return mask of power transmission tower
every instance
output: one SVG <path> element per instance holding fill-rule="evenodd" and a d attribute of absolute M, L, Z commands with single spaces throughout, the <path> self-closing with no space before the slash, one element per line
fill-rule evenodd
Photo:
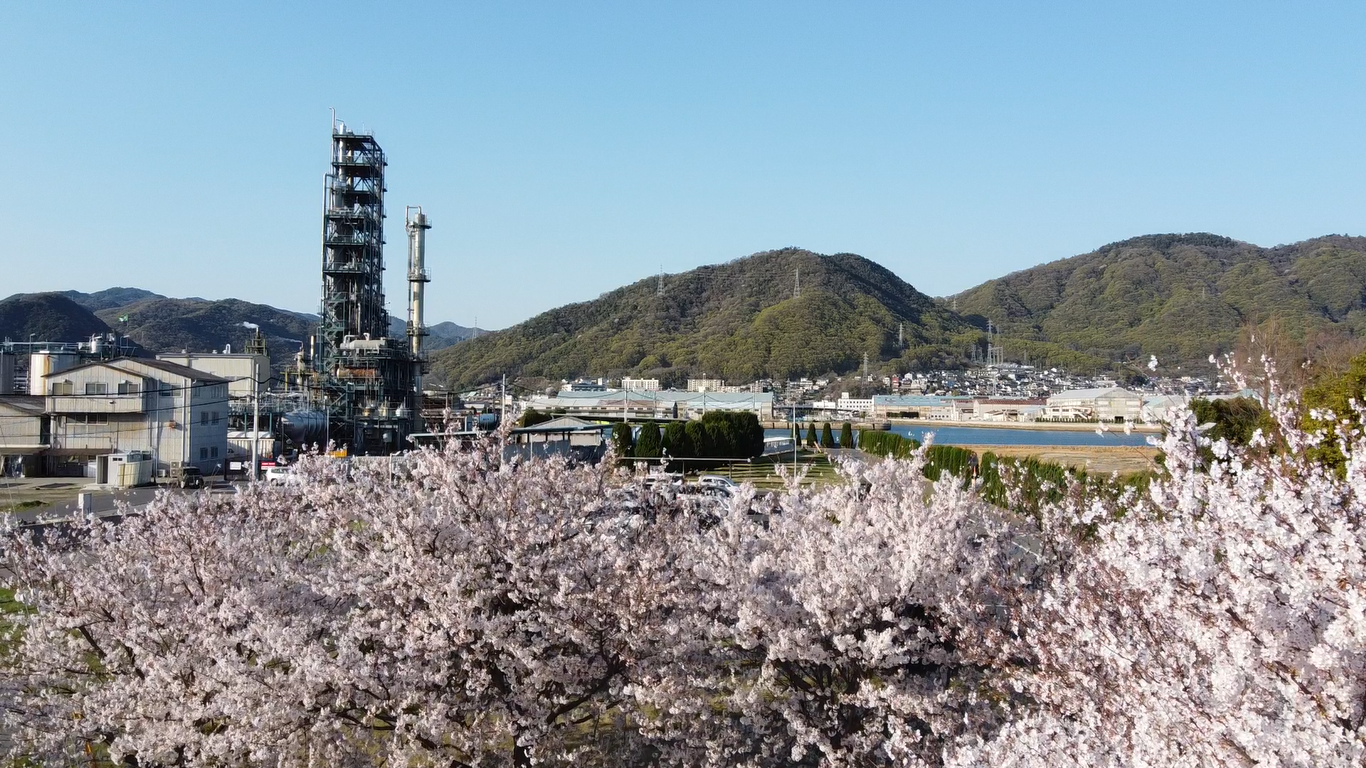
<path fill-rule="evenodd" d="M 795 272 L 794 290 L 793 297 L 795 299 L 800 298 L 801 293 L 800 280 L 800 267 L 798 266 Z"/>
<path fill-rule="evenodd" d="M 898 348 L 904 348 L 904 322 L 899 323 L 898 332 Z"/>
<path fill-rule="evenodd" d="M 664 294 L 664 272 L 661 264 L 658 278 L 658 282 L 656 295 L 661 298 Z"/>

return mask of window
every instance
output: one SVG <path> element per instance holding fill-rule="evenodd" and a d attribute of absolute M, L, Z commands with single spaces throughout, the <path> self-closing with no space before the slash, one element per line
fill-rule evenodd
<path fill-rule="evenodd" d="M 210 448 L 210 458 L 217 458 L 219 453 L 218 448 L 215 446 Z"/>
<path fill-rule="evenodd" d="M 208 448 L 201 447 L 200 452 L 200 459 L 205 461 L 208 457 Z"/>
<path fill-rule="evenodd" d="M 73 383 L 69 381 L 53 382 L 52 389 L 52 394 L 55 396 L 69 396 L 73 395 Z"/>
<path fill-rule="evenodd" d="M 136 394 L 140 393 L 140 384 L 135 382 L 123 381 L 118 386 L 118 394 Z"/>
<path fill-rule="evenodd" d="M 108 414 L 100 413 L 87 414 L 86 421 L 87 424 L 93 424 L 97 425 L 108 424 L 109 420 Z"/>
<path fill-rule="evenodd" d="M 106 382 L 87 382 L 84 387 L 84 393 L 87 395 L 106 395 L 108 392 L 108 387 Z"/>
<path fill-rule="evenodd" d="M 209 422 L 209 412 L 205 411 L 200 411 L 200 421 L 201 425 L 207 425 Z"/>
<path fill-rule="evenodd" d="M 158 386 L 159 390 L 160 396 L 165 397 L 171 397 L 173 394 L 172 386 L 168 383 L 164 382 L 160 382 Z"/>
<path fill-rule="evenodd" d="M 219 424 L 219 419 L 220 417 L 219 412 L 215 411 L 212 414 L 211 423 L 215 425 Z"/>

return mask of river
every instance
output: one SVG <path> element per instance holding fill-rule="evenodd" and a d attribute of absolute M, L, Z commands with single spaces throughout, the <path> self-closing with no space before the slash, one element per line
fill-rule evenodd
<path fill-rule="evenodd" d="M 1099 435 L 1093 430 L 1059 430 L 945 426 L 918 426 L 894 425 L 889 431 L 923 441 L 925 433 L 934 432 L 934 443 L 944 445 L 1063 446 L 1146 446 L 1148 434 L 1136 432 L 1127 436 L 1121 427 L 1111 426 L 1105 434 Z M 765 430 L 768 437 L 782 437 L 787 435 L 787 431 L 782 429 Z M 838 438 L 838 424 L 831 423 L 834 434 Z M 807 424 L 802 426 L 802 437 L 805 438 Z M 821 432 L 818 424 L 817 435 Z"/>

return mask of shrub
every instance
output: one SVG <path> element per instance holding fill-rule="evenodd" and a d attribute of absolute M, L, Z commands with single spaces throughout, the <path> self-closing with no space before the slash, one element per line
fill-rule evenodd
<path fill-rule="evenodd" d="M 647 422 L 639 430 L 634 450 L 634 456 L 642 458 L 657 458 L 661 456 L 662 438 L 658 424 L 654 422 Z"/>

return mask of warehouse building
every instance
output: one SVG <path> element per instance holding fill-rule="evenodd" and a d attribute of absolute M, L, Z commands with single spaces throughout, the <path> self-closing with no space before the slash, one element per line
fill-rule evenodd
<path fill-rule="evenodd" d="M 1047 399 L 1042 418 L 1049 420 L 1072 421 L 1095 421 L 1117 423 L 1140 421 L 1143 404 L 1143 396 L 1120 387 L 1097 388 L 1065 391 L 1052 396 Z"/>
<path fill-rule="evenodd" d="M 769 392 L 683 392 L 675 390 L 645 391 L 615 390 L 581 392 L 561 390 L 552 396 L 533 396 L 528 401 L 528 406 L 542 412 L 591 418 L 668 419 L 699 418 L 708 411 L 752 411 L 762 420 L 773 419 L 773 394 Z"/>
<path fill-rule="evenodd" d="M 196 465 L 205 475 L 220 471 L 227 454 L 228 381 L 221 377 L 171 362 L 138 358 L 119 358 L 85 364 L 44 376 L 45 411 L 50 418 L 51 442 L 46 452 L 48 472 L 55 475 L 93 477 L 99 482 L 111 454 L 149 453 L 156 472 L 160 477 L 184 465 Z"/>

